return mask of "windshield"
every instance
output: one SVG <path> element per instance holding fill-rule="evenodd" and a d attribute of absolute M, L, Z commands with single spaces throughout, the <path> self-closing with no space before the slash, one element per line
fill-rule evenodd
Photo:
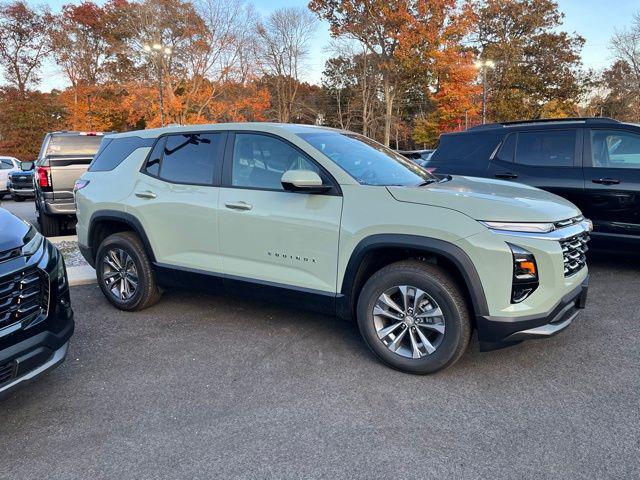
<path fill-rule="evenodd" d="M 435 177 L 415 163 L 390 149 L 362 135 L 327 131 L 315 133 L 302 133 L 298 135 L 342 168 L 359 183 L 365 185 L 380 185 L 389 186 L 393 185 L 414 186 L 436 181 Z"/>
<path fill-rule="evenodd" d="M 99 148 L 103 135 L 61 135 L 51 137 L 47 146 L 47 155 L 84 155 L 93 156 Z"/>

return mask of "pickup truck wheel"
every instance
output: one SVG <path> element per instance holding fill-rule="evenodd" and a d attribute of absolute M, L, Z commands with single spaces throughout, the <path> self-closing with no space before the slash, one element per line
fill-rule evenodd
<path fill-rule="evenodd" d="M 154 304 L 161 298 L 161 293 L 157 285 L 154 273 L 144 248 L 138 237 L 133 232 L 124 232 L 111 235 L 104 240 L 99 247 L 96 258 L 96 272 L 98 283 L 105 297 L 117 308 L 128 311 L 139 311 Z"/>
<path fill-rule="evenodd" d="M 55 216 L 48 215 L 40 212 L 38 218 L 39 227 L 42 234 L 47 237 L 60 236 L 62 228 L 61 221 Z M 25 199 L 21 197 L 14 197 L 16 201 L 22 201 Z"/>
<path fill-rule="evenodd" d="M 452 277 L 442 268 L 419 261 L 402 261 L 385 267 L 374 274 L 365 284 L 358 299 L 357 318 L 359 329 L 367 344 L 376 356 L 389 366 L 408 373 L 421 374 L 432 373 L 452 365 L 463 355 L 469 343 L 471 332 L 469 313 L 464 297 Z"/>

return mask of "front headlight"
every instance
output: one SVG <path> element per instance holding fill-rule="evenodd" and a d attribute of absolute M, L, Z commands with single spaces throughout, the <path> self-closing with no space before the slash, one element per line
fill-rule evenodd
<path fill-rule="evenodd" d="M 28 256 L 32 255 L 38 251 L 42 243 L 44 237 L 32 227 L 27 234 L 24 239 L 25 242 L 21 250 L 23 256 Z"/>
<path fill-rule="evenodd" d="M 545 223 L 529 222 L 509 222 L 487 221 L 480 221 L 480 223 L 490 229 L 499 231 L 512 232 L 537 233 L 548 233 L 556 229 L 552 222 Z"/>

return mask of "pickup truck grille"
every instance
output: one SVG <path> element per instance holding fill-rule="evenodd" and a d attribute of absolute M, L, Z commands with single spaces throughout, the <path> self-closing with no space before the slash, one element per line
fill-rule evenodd
<path fill-rule="evenodd" d="M 589 234 L 585 232 L 561 241 L 560 242 L 564 258 L 564 276 L 567 277 L 576 273 L 582 269 L 586 264 L 586 257 L 585 255 L 588 250 L 587 243 L 589 240 Z"/>
<path fill-rule="evenodd" d="M 10 326 L 16 323 L 28 323 L 34 320 L 41 314 L 47 311 L 49 295 L 49 283 L 46 274 L 35 268 L 31 268 L 0 279 L 0 329 Z"/>
<path fill-rule="evenodd" d="M 33 189 L 33 179 L 32 175 L 17 174 L 13 174 L 11 177 L 11 181 L 13 188 L 20 189 Z"/>

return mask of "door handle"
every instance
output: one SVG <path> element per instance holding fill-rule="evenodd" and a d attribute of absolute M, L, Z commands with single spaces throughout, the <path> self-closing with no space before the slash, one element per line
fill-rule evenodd
<path fill-rule="evenodd" d="M 619 179 L 609 178 L 600 178 L 598 179 L 592 179 L 592 182 L 597 184 L 610 185 L 617 184 L 621 183 Z"/>
<path fill-rule="evenodd" d="M 140 192 L 135 192 L 135 195 L 140 198 L 149 199 L 154 199 L 156 198 L 156 194 L 154 192 L 148 191 L 138 191 Z"/>
<path fill-rule="evenodd" d="M 237 210 L 247 211 L 252 209 L 252 205 L 247 203 L 243 201 L 238 201 L 240 202 L 233 202 L 225 203 L 225 206 L 230 209 Z"/>
<path fill-rule="evenodd" d="M 499 173 L 495 174 L 496 179 L 497 178 L 504 179 L 514 179 L 518 178 L 518 175 L 514 173 L 510 172 L 506 172 L 504 173 Z"/>

